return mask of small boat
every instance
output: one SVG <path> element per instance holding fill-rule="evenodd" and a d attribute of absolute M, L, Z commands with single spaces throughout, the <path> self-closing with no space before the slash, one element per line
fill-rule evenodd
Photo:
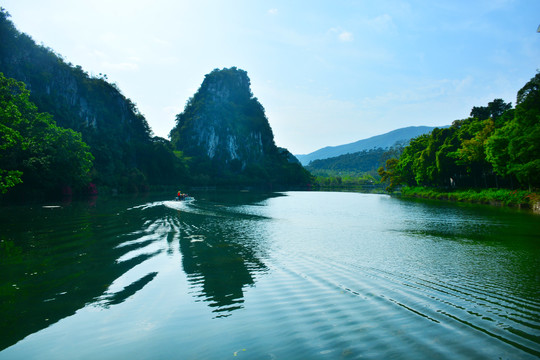
<path fill-rule="evenodd" d="M 187 194 L 181 193 L 179 192 L 175 199 L 177 201 L 191 201 L 195 200 L 194 197 L 190 196 Z"/>
<path fill-rule="evenodd" d="M 190 196 L 185 196 L 187 197 L 179 197 L 181 198 L 177 197 L 174 199 L 177 201 L 191 201 L 195 200 L 195 198 Z"/>

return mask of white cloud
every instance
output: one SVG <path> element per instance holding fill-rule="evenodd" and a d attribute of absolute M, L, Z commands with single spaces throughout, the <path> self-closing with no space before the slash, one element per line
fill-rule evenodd
<path fill-rule="evenodd" d="M 337 35 L 337 39 L 341 42 L 351 42 L 355 39 L 352 33 L 343 29 L 339 27 L 333 27 L 335 28 L 330 28 L 328 32 L 332 37 Z"/>
<path fill-rule="evenodd" d="M 278 13 L 278 9 L 274 8 L 270 9 L 268 11 L 269 16 L 270 15 L 277 15 Z"/>
<path fill-rule="evenodd" d="M 354 40 L 353 35 L 351 32 L 346 31 L 342 31 L 338 36 L 339 41 L 344 42 L 351 42 Z"/>

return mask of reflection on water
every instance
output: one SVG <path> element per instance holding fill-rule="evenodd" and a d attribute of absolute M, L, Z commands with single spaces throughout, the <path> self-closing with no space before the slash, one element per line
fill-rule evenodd
<path fill-rule="evenodd" d="M 0 359 L 53 358 L 226 358 L 230 357 L 271 358 L 538 358 L 540 354 L 540 229 L 537 217 L 511 210 L 433 202 L 400 200 L 386 196 L 345 193 L 287 193 L 282 196 L 270 193 L 197 193 L 195 203 L 165 201 L 161 198 L 99 198 L 86 202 L 0 208 Z"/>
<path fill-rule="evenodd" d="M 207 302 L 218 316 L 227 316 L 232 310 L 240 308 L 243 301 L 243 289 L 254 284 L 254 273 L 264 271 L 265 267 L 250 247 L 259 239 L 248 239 L 240 232 L 243 227 L 242 222 L 256 221 L 257 217 L 232 214 L 224 207 L 237 204 L 238 198 L 217 193 L 210 197 L 206 207 L 195 207 L 188 213 L 184 202 L 149 202 L 145 199 L 104 199 L 100 202 L 94 197 L 87 203 L 74 202 L 51 205 L 17 206 L 2 209 L 1 223 L 0 262 L 1 281 L 0 288 L 0 350 L 8 347 L 24 337 L 71 315 L 88 304 L 94 304 L 105 308 L 122 303 L 150 283 L 158 274 L 155 270 L 126 281 L 128 271 L 166 251 L 171 256 L 178 243 L 182 256 L 182 266 L 192 285 L 194 296 Z M 270 197 L 265 195 L 247 194 L 243 202 L 258 202 Z M 166 213 L 166 203 L 177 212 Z M 143 202 L 139 205 L 131 206 L 134 202 Z"/>
<path fill-rule="evenodd" d="M 117 261 L 134 247 L 116 248 L 118 241 L 127 232 L 138 232 L 145 220 L 126 211 L 122 203 L 104 201 L 99 208 L 95 207 L 94 198 L 90 204 L 82 203 L 61 204 L 61 206 L 18 206 L 3 209 L 0 217 L 1 239 L 0 254 L 1 258 L 0 269 L 1 276 L 0 293 L 0 349 L 5 348 L 28 335 L 48 326 L 67 316 L 74 314 L 76 310 L 100 298 L 110 284 L 134 267 L 148 259 L 151 255 L 145 253 L 122 262 Z M 108 295 L 108 300 L 102 304 L 118 304 L 144 286 L 144 281 L 137 283 L 121 292 Z"/>
<path fill-rule="evenodd" d="M 198 296 L 209 302 L 211 307 L 216 307 L 215 311 L 222 315 L 233 310 L 241 308 L 243 301 L 243 288 L 254 284 L 253 273 L 264 270 L 265 266 L 247 246 L 230 241 L 237 238 L 235 232 L 231 228 L 213 232 L 214 229 L 196 231 L 195 234 L 184 236 L 180 241 L 180 247 L 182 254 L 183 269 L 189 275 L 189 279 L 195 288 L 201 288 Z M 234 226 L 233 221 L 227 225 Z"/>
<path fill-rule="evenodd" d="M 180 247 L 183 269 L 192 285 L 195 296 L 209 303 L 217 317 L 228 316 L 234 310 L 242 308 L 244 287 L 253 285 L 255 281 L 254 277 L 256 273 L 264 272 L 267 266 L 258 258 L 253 245 L 265 240 L 250 238 L 253 232 L 241 230 L 256 227 L 255 223 L 264 219 L 256 216 L 240 214 L 234 211 L 229 202 L 217 204 L 208 203 L 204 206 L 188 205 L 189 209 L 179 210 L 178 216 L 182 223 L 180 230 Z M 261 201 L 261 197 L 257 197 L 257 201 Z M 172 207 L 176 205 L 168 203 Z"/>

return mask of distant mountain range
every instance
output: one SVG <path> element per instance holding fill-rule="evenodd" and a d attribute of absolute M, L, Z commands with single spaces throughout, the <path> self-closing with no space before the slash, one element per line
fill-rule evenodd
<path fill-rule="evenodd" d="M 302 155 L 295 155 L 298 160 L 305 166 L 314 160 L 331 158 L 350 153 L 354 153 L 372 149 L 380 148 L 387 149 L 399 142 L 407 142 L 416 137 L 423 134 L 429 133 L 436 127 L 422 126 L 412 126 L 408 127 L 397 129 L 384 134 L 375 136 L 344 145 L 332 146 L 325 147 L 308 154 Z"/>

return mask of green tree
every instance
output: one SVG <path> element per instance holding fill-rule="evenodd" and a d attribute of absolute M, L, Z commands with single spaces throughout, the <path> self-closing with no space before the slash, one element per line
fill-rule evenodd
<path fill-rule="evenodd" d="M 509 143 L 509 151 L 512 164 L 510 170 L 519 179 L 521 184 L 531 187 L 540 187 L 540 73 L 537 73 L 523 88 L 518 91 L 514 120 L 515 124 L 511 133 L 513 135 Z"/>
<path fill-rule="evenodd" d="M 389 182 L 388 190 L 392 190 L 400 184 L 405 184 L 411 186 L 417 185 L 420 178 L 419 174 L 421 174 L 425 172 L 421 158 L 422 154 L 427 148 L 430 135 L 426 134 L 423 134 L 411 140 L 408 146 L 404 148 L 399 159 L 391 158 L 386 161 L 385 166 L 378 169 L 378 173 L 381 177 L 382 182 Z"/>
<path fill-rule="evenodd" d="M 20 134 L 16 131 L 0 123 L 0 155 L 4 155 L 11 148 L 17 146 L 22 140 Z M 12 187 L 22 182 L 22 172 L 17 170 L 10 170 L 0 169 L 0 194 L 4 194 Z M 0 121 L 5 116 L 4 109 L 0 109 Z"/>
<path fill-rule="evenodd" d="M 88 174 L 92 166 L 93 156 L 89 151 L 89 147 L 82 140 L 80 134 L 68 129 L 57 127 L 50 114 L 38 112 L 37 108 L 29 99 L 30 94 L 22 82 L 7 78 L 0 72 L 0 128 L 1 132 L 0 155 L 0 189 L 3 194 L 10 188 L 23 182 L 25 188 L 32 188 L 53 191 L 65 186 L 83 186 L 89 182 Z"/>
<path fill-rule="evenodd" d="M 470 116 L 478 119 L 479 120 L 486 120 L 490 118 L 495 121 L 500 117 L 507 111 L 511 109 L 512 107 L 511 103 L 505 103 L 504 100 L 499 98 L 500 99 L 495 99 L 491 102 L 489 102 L 487 106 L 473 107 L 471 111 Z"/>
<path fill-rule="evenodd" d="M 381 166 L 378 170 L 378 173 L 381 178 L 381 183 L 388 182 L 388 186 L 386 188 L 387 191 L 391 192 L 395 190 L 395 188 L 404 182 L 404 180 L 401 175 L 396 169 L 399 162 L 398 158 L 391 158 L 386 161 L 385 166 Z"/>
<path fill-rule="evenodd" d="M 491 138 L 487 140 L 486 149 L 487 157 L 497 173 L 503 176 L 515 176 L 521 185 L 531 188 L 540 186 L 540 73 L 538 73 L 517 93 L 517 104 L 511 120 L 506 122 L 501 128 L 497 129 Z"/>
<path fill-rule="evenodd" d="M 475 186 L 480 186 L 483 179 L 483 186 L 488 188 L 487 178 L 492 172 L 492 166 L 486 158 L 486 146 L 488 139 L 492 136 L 495 126 L 491 118 L 486 120 L 480 121 L 473 118 L 467 120 L 465 124 L 460 128 L 459 137 L 461 141 L 460 147 L 454 154 L 457 164 L 464 166 L 466 170 L 472 178 Z"/>
<path fill-rule="evenodd" d="M 436 164 L 438 176 L 438 184 L 447 187 L 455 187 L 459 185 L 459 180 L 461 177 L 462 167 L 457 164 L 454 154 L 459 146 L 458 131 L 456 127 L 453 126 L 445 130 L 445 137 L 441 146 L 439 146 L 436 152 Z"/>
<path fill-rule="evenodd" d="M 391 190 L 400 184 L 412 186 L 419 185 L 433 187 L 471 187 L 512 186 L 516 183 L 523 187 L 536 188 L 540 187 L 540 72 L 517 93 L 517 104 L 515 109 L 511 109 L 511 103 L 506 103 L 501 99 L 495 99 L 485 107 L 474 107 L 471 112 L 471 118 L 454 121 L 449 129 L 434 129 L 431 133 L 413 139 L 403 151 L 398 161 L 394 159 L 386 161 L 386 168 L 382 167 L 378 171 L 384 181 L 389 181 Z"/>

